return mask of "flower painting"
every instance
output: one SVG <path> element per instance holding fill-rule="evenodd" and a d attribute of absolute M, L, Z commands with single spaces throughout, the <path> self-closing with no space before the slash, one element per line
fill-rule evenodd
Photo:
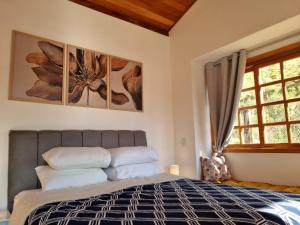
<path fill-rule="evenodd" d="M 67 93 L 67 103 L 70 105 L 86 106 L 91 107 L 103 108 L 107 108 L 107 101 L 108 95 L 107 91 L 108 83 L 107 85 L 108 67 L 108 56 L 104 54 L 94 51 L 73 46 L 69 45 L 68 48 L 68 58 L 67 60 L 68 64 Z"/>
<path fill-rule="evenodd" d="M 110 109 L 116 109 L 132 111 L 143 111 L 143 104 L 142 83 L 143 85 L 142 78 L 142 64 L 137 62 L 113 56 L 110 59 L 110 93 L 111 97 L 110 102 Z"/>
<path fill-rule="evenodd" d="M 13 31 L 13 38 L 12 60 L 9 95 L 9 99 L 44 103 L 61 104 L 98 108 L 107 108 L 119 110 L 134 111 L 143 111 L 143 83 L 142 64 L 138 62 L 118 57 L 108 55 L 103 53 L 50 40 L 21 32 Z"/>
<path fill-rule="evenodd" d="M 63 104 L 63 82 L 64 60 L 64 44 L 39 37 L 15 31 L 13 33 L 12 69 L 11 72 L 9 98 L 15 100 L 19 100 L 35 102 Z"/>

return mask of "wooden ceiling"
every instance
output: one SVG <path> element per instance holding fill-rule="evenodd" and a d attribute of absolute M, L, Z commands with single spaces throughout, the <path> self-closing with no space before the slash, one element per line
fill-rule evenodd
<path fill-rule="evenodd" d="M 69 0 L 71 1 L 90 8 L 112 16 L 135 24 L 159 33 L 164 35 L 168 35 L 170 30 L 176 23 L 185 13 L 193 4 L 197 0 Z"/>

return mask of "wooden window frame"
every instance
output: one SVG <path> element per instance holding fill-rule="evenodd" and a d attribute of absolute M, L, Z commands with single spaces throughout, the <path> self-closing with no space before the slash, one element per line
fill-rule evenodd
<path fill-rule="evenodd" d="M 298 42 L 281 48 L 253 57 L 247 59 L 246 69 L 245 73 L 253 71 L 254 73 L 254 87 L 246 88 L 241 91 L 255 90 L 256 98 L 256 105 L 253 106 L 241 107 L 238 110 L 238 125 L 234 127 L 239 129 L 240 142 L 242 139 L 242 128 L 253 127 L 258 127 L 259 133 L 260 144 L 230 144 L 225 148 L 224 152 L 253 153 L 300 153 L 300 143 L 294 144 L 291 143 L 290 130 L 290 124 L 300 124 L 300 120 L 294 121 L 288 121 L 288 110 L 287 105 L 289 102 L 293 102 L 300 101 L 300 97 L 292 99 L 286 99 L 285 86 L 286 82 L 300 79 L 300 76 L 284 79 L 283 68 L 283 61 L 294 58 L 300 56 L 300 42 Z M 286 121 L 282 122 L 269 123 L 266 125 L 286 125 L 287 127 L 288 143 L 274 144 L 265 144 L 264 141 L 264 133 L 263 133 L 266 123 L 263 123 L 262 112 L 263 106 L 272 105 L 276 105 L 279 104 L 284 104 L 285 116 Z M 260 91 L 261 87 L 269 86 L 273 84 L 282 84 L 283 92 L 283 100 L 266 103 L 260 103 Z M 281 79 L 277 81 L 270 82 L 265 84 L 259 84 L 259 68 L 270 65 L 274 64 L 276 63 L 280 63 L 280 67 Z M 258 123 L 254 125 L 240 125 L 240 110 L 247 109 L 252 109 L 250 108 L 257 109 L 257 117 Z"/>

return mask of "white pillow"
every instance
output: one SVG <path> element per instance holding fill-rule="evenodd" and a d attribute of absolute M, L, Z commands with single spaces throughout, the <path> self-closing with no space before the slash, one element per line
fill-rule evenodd
<path fill-rule="evenodd" d="M 43 191 L 59 189 L 85 186 L 95 184 L 102 183 L 107 181 L 107 176 L 102 169 L 98 168 L 83 169 L 69 170 L 55 170 L 47 166 L 40 166 L 35 168 L 37 175 L 42 186 Z"/>
<path fill-rule="evenodd" d="M 92 168 L 105 168 L 109 166 L 111 158 L 110 156 L 110 152 L 103 148 L 99 147 L 57 147 L 53 148 L 42 155 L 44 159 L 48 164 L 48 165 L 54 169 L 61 170 L 75 169 Z"/>
<path fill-rule="evenodd" d="M 145 163 L 141 164 L 137 164 L 127 165 L 116 167 L 111 167 L 104 169 L 104 171 L 107 175 L 109 180 L 113 181 L 126 179 L 138 177 L 146 177 L 151 176 L 157 174 L 157 168 L 155 164 L 156 163 Z"/>
<path fill-rule="evenodd" d="M 137 146 L 133 147 L 126 147 L 114 148 L 109 150 L 111 155 L 111 161 L 110 165 L 111 167 L 115 167 L 125 165 L 143 163 L 147 163 L 154 162 L 158 160 L 158 156 L 157 152 L 153 149 L 149 147 Z"/>

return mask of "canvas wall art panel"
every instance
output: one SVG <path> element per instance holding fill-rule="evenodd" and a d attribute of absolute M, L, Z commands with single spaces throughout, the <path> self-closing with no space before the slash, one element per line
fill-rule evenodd
<path fill-rule="evenodd" d="M 70 105 L 84 106 L 88 107 L 103 108 L 107 108 L 108 88 L 107 80 L 108 74 L 108 56 L 105 54 L 91 50 L 78 47 L 70 45 L 68 45 L 67 62 L 68 66 L 67 67 L 67 103 Z"/>
<path fill-rule="evenodd" d="M 63 87 L 64 55 L 65 47 L 63 43 L 58 42 L 16 31 L 13 31 L 12 48 L 11 73 L 10 78 L 9 99 L 13 100 L 17 100 L 46 103 L 59 104 L 63 104 Z"/>
<path fill-rule="evenodd" d="M 110 59 L 110 108 L 113 109 L 132 111 L 143 111 L 143 86 L 142 63 L 137 62 L 113 56 L 111 56 Z"/>

